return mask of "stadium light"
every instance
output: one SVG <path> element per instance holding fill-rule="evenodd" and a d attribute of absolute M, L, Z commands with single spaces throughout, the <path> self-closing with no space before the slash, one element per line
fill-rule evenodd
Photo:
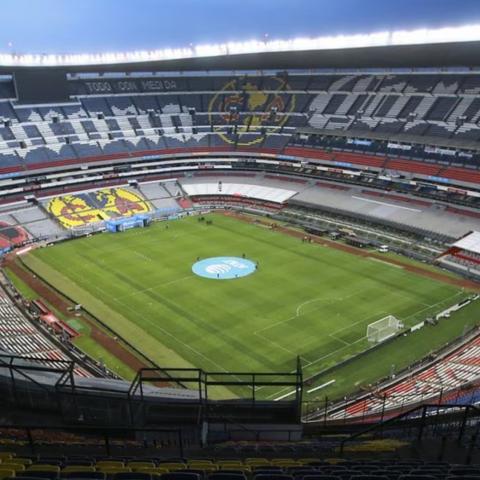
<path fill-rule="evenodd" d="M 274 39 L 265 36 L 264 40 L 253 40 L 242 42 L 233 42 L 218 44 L 191 45 L 185 48 L 176 48 L 156 50 L 92 54 L 74 54 L 56 55 L 0 53 L 0 66 L 53 66 L 98 65 L 169 60 L 255 53 L 289 52 L 307 50 L 325 50 L 381 46 L 435 44 L 472 41 L 480 40 L 480 24 L 474 24 L 457 27 L 449 27 L 433 29 L 423 29 L 396 31 L 391 32 L 385 31 L 368 34 L 363 34 L 328 36 L 313 38 L 297 38 L 288 40 Z"/>

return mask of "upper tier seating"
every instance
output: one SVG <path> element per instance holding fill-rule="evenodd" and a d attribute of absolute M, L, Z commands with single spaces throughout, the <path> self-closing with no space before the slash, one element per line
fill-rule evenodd
<path fill-rule="evenodd" d="M 314 76 L 300 73 L 292 75 L 231 77 L 214 76 L 164 79 L 155 81 L 168 86 L 168 91 L 144 94 L 139 86 L 129 95 L 115 95 L 117 79 L 105 80 L 110 86 L 106 95 L 90 95 L 96 87 L 85 88 L 88 82 L 79 83 L 76 105 L 20 106 L 9 100 L 0 101 L 0 166 L 0 173 L 83 162 L 95 157 L 110 158 L 125 158 L 146 150 L 161 151 L 204 149 L 255 149 L 276 152 L 283 150 L 296 129 L 307 125 L 332 131 L 343 130 L 397 134 L 422 135 L 444 139 L 475 141 L 480 138 L 480 129 L 477 124 L 480 119 L 479 79 L 475 74 L 452 75 L 446 74 L 359 75 L 325 74 Z M 444 171 L 447 178 L 464 181 L 463 177 L 453 171 Z M 350 162 L 373 166 L 383 162 L 366 158 L 363 162 Z M 411 164 L 413 173 L 420 173 L 416 166 Z"/>
<path fill-rule="evenodd" d="M 26 202 L 22 202 L 14 205 L 7 205 L 1 208 L 0 213 L 0 250 L 20 245 L 32 238 L 39 238 L 50 237 L 61 234 L 61 230 L 47 215 L 40 207 L 31 205 Z"/>

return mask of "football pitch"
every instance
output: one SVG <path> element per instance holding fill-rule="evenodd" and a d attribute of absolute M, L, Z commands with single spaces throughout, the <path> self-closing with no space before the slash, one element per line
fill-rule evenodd
<path fill-rule="evenodd" d="M 50 283 L 90 311 L 162 367 L 197 367 L 216 372 L 293 371 L 300 356 L 306 378 L 332 366 L 371 346 L 366 338 L 367 324 L 392 314 L 409 327 L 462 299 L 466 294 L 460 288 L 412 273 L 397 265 L 351 254 L 323 245 L 307 243 L 281 232 L 219 214 L 209 214 L 210 224 L 195 217 L 156 223 L 145 229 L 135 229 L 119 234 L 104 233 L 35 250 L 23 259 L 26 264 Z M 199 259 L 224 256 L 239 257 L 244 256 L 259 266 L 248 276 L 226 280 L 201 277 L 193 273 L 192 266 Z M 370 367 L 380 376 L 384 367 L 391 366 L 387 357 Z M 280 392 L 270 391 L 266 397 L 274 398 Z"/>

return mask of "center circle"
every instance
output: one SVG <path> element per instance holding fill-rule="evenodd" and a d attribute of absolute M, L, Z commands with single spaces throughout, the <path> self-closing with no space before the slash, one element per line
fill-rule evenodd
<path fill-rule="evenodd" d="M 205 278 L 221 280 L 226 280 L 244 277 L 253 273 L 254 273 L 257 267 L 256 263 L 248 259 L 237 257 L 212 257 L 210 258 L 200 260 L 193 264 L 192 271 L 197 275 Z"/>

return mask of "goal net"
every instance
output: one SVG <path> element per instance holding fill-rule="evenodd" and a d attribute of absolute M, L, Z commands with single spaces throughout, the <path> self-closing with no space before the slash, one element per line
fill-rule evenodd
<path fill-rule="evenodd" d="M 367 338 L 369 342 L 374 343 L 378 343 L 383 341 L 395 334 L 399 330 L 403 328 L 403 324 L 397 319 L 393 315 L 389 315 L 379 320 L 369 324 L 367 327 Z"/>

